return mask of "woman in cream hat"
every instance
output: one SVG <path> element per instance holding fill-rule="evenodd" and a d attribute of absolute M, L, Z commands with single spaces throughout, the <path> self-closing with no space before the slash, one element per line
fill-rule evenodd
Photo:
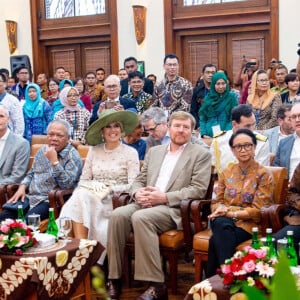
<path fill-rule="evenodd" d="M 107 240 L 107 228 L 110 215 L 112 211 L 112 194 L 129 191 L 130 186 L 139 172 L 139 160 L 137 151 L 131 147 L 121 143 L 121 137 L 130 133 L 134 130 L 138 123 L 138 117 L 135 113 L 128 111 L 122 111 L 106 110 L 101 115 L 98 120 L 91 125 L 86 134 L 86 143 L 91 146 L 87 156 L 81 177 L 79 183 L 72 196 L 63 207 L 61 212 L 60 217 L 69 217 L 72 219 L 74 235 L 77 238 L 86 238 L 98 240 L 105 248 Z M 100 258 L 99 263 L 103 263 L 105 256 L 105 250 Z"/>

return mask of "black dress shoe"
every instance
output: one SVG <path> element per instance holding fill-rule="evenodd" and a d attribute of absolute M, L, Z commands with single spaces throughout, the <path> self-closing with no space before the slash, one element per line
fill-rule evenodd
<path fill-rule="evenodd" d="M 141 295 L 135 300 L 168 300 L 168 291 L 166 285 L 163 283 L 151 283 L 147 290 Z"/>
<path fill-rule="evenodd" d="M 114 300 L 118 300 L 120 296 L 121 292 L 121 281 L 119 279 L 115 279 L 113 280 L 109 280 L 107 284 L 107 291 L 110 297 L 110 299 Z"/>

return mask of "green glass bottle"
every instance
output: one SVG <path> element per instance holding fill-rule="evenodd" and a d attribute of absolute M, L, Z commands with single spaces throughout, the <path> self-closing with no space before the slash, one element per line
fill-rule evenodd
<path fill-rule="evenodd" d="M 268 248 L 268 259 L 277 258 L 277 253 L 274 244 L 272 234 L 272 228 L 267 228 L 266 231 L 266 245 Z"/>
<path fill-rule="evenodd" d="M 258 237 L 258 227 L 253 227 L 252 230 L 252 240 L 251 247 L 255 249 L 259 249 L 262 246 L 260 241 Z"/>
<path fill-rule="evenodd" d="M 17 219 L 22 221 L 25 222 L 25 218 L 24 216 L 23 209 L 22 205 L 18 205 L 18 209 L 17 213 L 18 215 Z"/>
<path fill-rule="evenodd" d="M 287 231 L 287 240 L 286 253 L 291 267 L 292 266 L 297 266 L 298 264 L 298 259 L 294 244 L 293 233 L 293 231 Z"/>
<path fill-rule="evenodd" d="M 53 208 L 49 208 L 49 213 L 48 224 L 47 228 L 46 233 L 54 235 L 56 237 L 58 237 L 58 227 L 56 223 L 54 214 L 54 210 Z"/>

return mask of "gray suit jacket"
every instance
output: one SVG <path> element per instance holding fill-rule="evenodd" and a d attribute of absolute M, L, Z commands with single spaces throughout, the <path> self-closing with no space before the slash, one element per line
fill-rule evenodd
<path fill-rule="evenodd" d="M 30 156 L 30 146 L 27 140 L 20 136 L 11 132 L 10 132 L 6 141 L 0 161 L 0 184 L 7 184 L 20 183 L 24 177 L 26 173 L 29 160 Z"/>
<path fill-rule="evenodd" d="M 196 144 L 188 143 L 180 157 L 172 173 L 166 188 L 166 193 L 169 204 L 170 212 L 171 217 L 177 225 L 177 228 L 181 228 L 181 221 L 180 210 L 173 208 L 178 208 L 182 199 L 190 198 L 195 199 L 204 198 L 210 180 L 211 172 L 211 155 L 209 151 L 200 145 Z M 142 170 L 133 183 L 131 191 L 133 196 L 141 187 L 150 186 L 155 186 L 163 161 L 167 152 L 168 144 L 155 147 L 152 147 L 148 152 L 146 156 Z"/>
<path fill-rule="evenodd" d="M 276 155 L 273 162 L 273 166 L 278 166 L 287 168 L 289 173 L 290 163 L 290 158 L 295 139 L 294 134 L 291 135 L 281 140 L 278 146 L 277 150 Z"/>
<path fill-rule="evenodd" d="M 278 145 L 279 131 L 280 126 L 275 126 L 277 127 L 274 127 L 264 131 L 264 135 L 268 137 L 269 144 L 270 150 L 270 152 L 276 154 L 277 149 Z"/>

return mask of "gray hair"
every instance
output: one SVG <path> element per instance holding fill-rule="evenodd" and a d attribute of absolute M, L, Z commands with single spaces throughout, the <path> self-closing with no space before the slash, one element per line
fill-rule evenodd
<path fill-rule="evenodd" d="M 143 112 L 141 118 L 142 125 L 143 125 L 150 120 L 153 120 L 155 124 L 160 124 L 163 122 L 167 122 L 167 118 L 164 112 L 164 110 L 158 107 L 150 107 L 150 108 Z"/>
<path fill-rule="evenodd" d="M 110 75 L 106 78 L 104 82 L 104 86 L 106 85 L 107 81 L 115 81 L 117 84 L 118 85 L 120 86 L 120 79 L 117 75 L 113 74 L 111 75 Z"/>
<path fill-rule="evenodd" d="M 47 132 L 48 132 L 51 125 L 55 124 L 59 124 L 63 125 L 66 129 L 67 133 L 70 138 L 71 134 L 71 127 L 70 125 L 66 120 L 62 119 L 57 119 L 52 121 L 48 124 L 47 128 Z"/>

